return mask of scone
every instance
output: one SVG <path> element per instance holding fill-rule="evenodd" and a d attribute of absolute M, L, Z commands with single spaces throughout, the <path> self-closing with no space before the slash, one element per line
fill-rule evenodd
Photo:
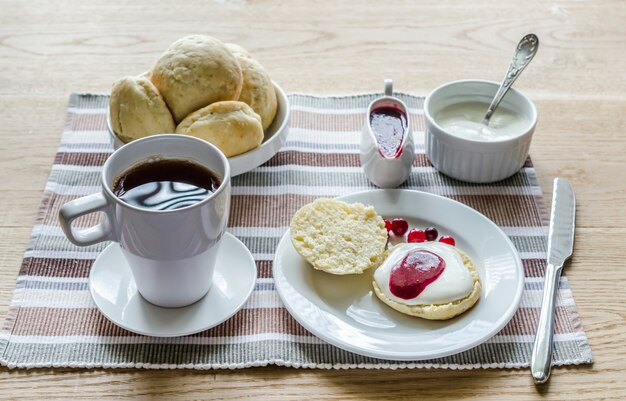
<path fill-rule="evenodd" d="M 116 82 L 113 86 L 109 103 L 111 124 L 119 139 L 126 143 L 139 138 L 155 134 L 166 133 L 174 133 L 175 127 L 173 117 L 156 88 L 148 79 L 140 77 L 125 77 Z"/>
<path fill-rule="evenodd" d="M 228 157 L 235 156 L 255 148 L 261 144 L 264 135 L 260 117 L 247 104 L 237 101 L 224 101 L 214 103 L 190 114 L 177 126 L 176 133 L 194 136 L 207 141 L 215 145 Z"/>
<path fill-rule="evenodd" d="M 375 272 L 373 284 L 375 294 L 380 300 L 392 308 L 402 313 L 430 320 L 447 320 L 468 310 L 479 300 L 481 292 L 481 282 L 476 267 L 468 255 L 453 246 L 437 242 L 401 244 L 387 251 L 385 260 Z M 442 261 L 443 265 L 434 266 Z M 414 280 L 419 276 L 423 280 Z M 436 271 L 440 266 L 442 271 Z"/>
<path fill-rule="evenodd" d="M 261 64 L 255 60 L 247 56 L 241 57 L 240 53 L 236 53 L 243 75 L 243 85 L 239 100 L 249 105 L 261 117 L 263 129 L 267 129 L 271 124 L 276 114 L 277 108 L 277 98 L 275 89 L 273 83 Z"/>
<path fill-rule="evenodd" d="M 293 216 L 290 226 L 290 234 L 293 245 L 297 252 L 301 255 L 316 269 L 338 275 L 359 274 L 368 269 L 377 266 L 381 262 L 387 242 L 387 232 L 383 219 L 378 215 L 373 207 L 357 203 L 349 204 L 341 201 L 330 199 L 318 199 L 313 202 L 304 206 Z"/>
<path fill-rule="evenodd" d="M 226 43 L 225 45 L 236 57 L 241 58 L 252 58 L 252 57 L 248 51 L 242 47 L 236 44 L 230 43 Z"/>
<path fill-rule="evenodd" d="M 212 103 L 222 101 L 237 100 L 241 92 L 243 81 L 242 71 L 236 58 L 221 41 L 206 35 L 191 35 L 174 42 L 159 59 L 152 69 L 150 78 L 161 94 L 172 113 L 177 124 L 183 120 L 187 115 Z"/>

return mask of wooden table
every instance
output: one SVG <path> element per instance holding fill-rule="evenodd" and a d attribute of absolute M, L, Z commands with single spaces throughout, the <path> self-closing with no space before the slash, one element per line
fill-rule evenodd
<path fill-rule="evenodd" d="M 368 1 L 189 0 L 170 4 L 153 1 L 0 1 L 0 172 L 0 317 L 6 314 L 22 257 L 60 137 L 70 91 L 107 92 L 115 78 L 142 73 L 171 42 L 190 33 L 207 33 L 248 48 L 287 91 L 333 94 L 380 90 L 383 78 L 394 78 L 397 90 L 423 94 L 446 81 L 466 78 L 501 79 L 518 38 L 533 31 L 542 39 L 539 54 L 515 85 L 533 98 L 541 114 L 531 151 L 543 190 L 548 198 L 554 176 L 570 178 L 579 197 L 575 256 L 566 270 L 596 359 L 594 366 L 555 368 L 550 385 L 535 389 L 527 370 L 314 371 L 272 367 L 231 371 L 55 370 L 10 371 L 0 368 L 0 399 L 124 398 L 134 396 L 170 399 L 216 398 L 235 399 L 392 399 L 411 398 L 540 399 L 626 399 L 626 294 L 624 282 L 626 275 L 626 72 L 626 7 L 623 0 L 605 1 L 524 0 L 512 2 L 481 0 L 459 2 L 450 0 L 378 2 Z"/>

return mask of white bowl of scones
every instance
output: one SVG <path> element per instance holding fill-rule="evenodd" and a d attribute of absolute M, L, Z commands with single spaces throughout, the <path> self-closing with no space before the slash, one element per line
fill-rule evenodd
<path fill-rule="evenodd" d="M 124 77 L 114 83 L 107 112 L 107 126 L 114 148 L 118 148 L 129 142 L 146 136 L 169 133 L 194 136 L 214 144 L 228 157 L 231 169 L 231 176 L 242 174 L 262 164 L 274 156 L 285 143 L 289 128 L 290 110 L 288 98 L 280 86 L 272 81 L 262 65 L 240 46 L 222 42 L 208 35 L 190 35 L 173 43 L 156 62 L 150 70 L 138 76 Z"/>

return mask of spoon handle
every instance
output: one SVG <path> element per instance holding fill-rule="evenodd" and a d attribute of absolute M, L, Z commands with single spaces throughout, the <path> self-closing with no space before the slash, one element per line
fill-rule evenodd
<path fill-rule="evenodd" d="M 539 38 L 534 34 L 528 34 L 522 38 L 518 44 L 507 73 L 491 103 L 483 119 L 482 123 L 488 125 L 490 119 L 495 110 L 516 79 L 530 62 L 537 52 L 539 45 Z"/>

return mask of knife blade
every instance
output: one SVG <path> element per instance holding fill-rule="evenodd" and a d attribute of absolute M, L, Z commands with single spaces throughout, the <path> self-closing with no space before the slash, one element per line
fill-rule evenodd
<path fill-rule="evenodd" d="M 531 374 L 537 384 L 545 383 L 549 378 L 551 367 L 556 295 L 561 274 L 565 261 L 570 258 L 573 252 L 575 225 L 575 196 L 572 186 L 566 179 L 556 178 L 553 185 L 553 195 L 548 238 L 548 249 L 543 298 L 531 360 Z"/>

